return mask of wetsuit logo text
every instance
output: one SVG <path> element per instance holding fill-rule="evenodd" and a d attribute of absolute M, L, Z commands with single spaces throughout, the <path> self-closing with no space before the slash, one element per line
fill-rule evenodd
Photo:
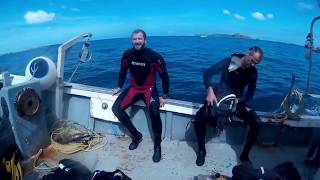
<path fill-rule="evenodd" d="M 138 62 L 132 61 L 131 64 L 134 65 L 141 66 L 145 67 L 146 66 L 145 63 Z"/>

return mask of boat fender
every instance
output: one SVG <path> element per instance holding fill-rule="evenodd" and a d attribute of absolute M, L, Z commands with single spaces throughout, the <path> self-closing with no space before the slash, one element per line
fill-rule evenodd
<path fill-rule="evenodd" d="M 41 89 L 46 90 L 44 89 L 48 89 L 55 83 L 57 75 L 56 67 L 52 60 L 50 58 L 42 56 L 40 56 L 32 59 L 28 64 L 25 71 L 25 76 L 27 80 L 39 80 L 40 82 Z"/>

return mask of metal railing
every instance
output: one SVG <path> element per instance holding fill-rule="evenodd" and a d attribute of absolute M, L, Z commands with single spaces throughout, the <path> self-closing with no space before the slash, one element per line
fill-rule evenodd
<path fill-rule="evenodd" d="M 309 67 L 307 81 L 306 93 L 309 94 L 310 92 L 310 84 L 311 78 L 312 62 L 314 47 L 314 25 L 316 21 L 320 19 L 320 16 L 313 18 L 310 28 L 310 31 L 306 37 L 306 41 L 305 48 L 307 48 L 306 55 L 306 59 L 310 60 L 309 61 Z"/>

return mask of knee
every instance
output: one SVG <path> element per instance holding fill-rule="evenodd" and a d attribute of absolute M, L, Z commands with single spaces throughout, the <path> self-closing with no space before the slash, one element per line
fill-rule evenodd
<path fill-rule="evenodd" d="M 257 122 L 253 125 L 253 127 L 258 133 L 260 131 L 261 127 L 261 123 Z"/>
<path fill-rule="evenodd" d="M 250 109 L 247 114 L 248 115 L 246 115 L 249 120 L 249 122 L 253 124 L 254 125 L 259 125 L 261 121 L 261 120 L 260 118 L 254 110 Z"/>
<path fill-rule="evenodd" d="M 257 116 L 253 116 L 249 117 L 251 118 L 249 125 L 250 126 L 255 129 L 257 130 L 255 131 L 259 131 L 261 127 L 261 122 L 260 118 L 256 115 Z"/>
<path fill-rule="evenodd" d="M 150 103 L 149 110 L 152 116 L 154 114 L 159 114 L 160 112 L 160 106 L 159 102 L 154 101 Z"/>
<path fill-rule="evenodd" d="M 193 121 L 197 124 L 205 123 L 206 120 L 205 115 L 205 107 L 204 106 L 202 107 L 198 110 L 196 114 L 195 121 Z"/>
<path fill-rule="evenodd" d="M 160 102 L 158 101 L 151 101 L 150 103 L 150 107 L 152 110 L 156 110 L 159 111 L 160 107 Z"/>
<path fill-rule="evenodd" d="M 111 108 L 113 113 L 116 114 L 118 114 L 121 107 L 120 108 L 120 103 L 115 102 L 112 107 L 113 108 Z"/>

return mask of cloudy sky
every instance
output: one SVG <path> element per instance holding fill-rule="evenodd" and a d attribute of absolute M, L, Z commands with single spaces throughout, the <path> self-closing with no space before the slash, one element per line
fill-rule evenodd
<path fill-rule="evenodd" d="M 146 0 L 119 0 L 115 1 L 97 0 L 2 0 L 0 8 L 0 27 L 1 31 L 0 38 L 0 54 L 18 51 L 45 45 L 61 43 L 77 35 L 82 32 L 92 32 L 95 39 L 102 39 L 122 37 L 128 37 L 133 29 L 138 28 L 142 28 L 146 30 L 149 35 L 159 36 L 176 35 L 192 35 L 202 33 L 206 34 L 215 33 L 242 33 L 257 38 L 274 41 L 278 41 L 303 45 L 304 44 L 306 35 L 309 30 L 310 24 L 313 18 L 320 15 L 319 0 L 271 0 L 267 1 L 255 0 L 165 0 L 158 1 Z M 320 25 L 317 25 L 318 29 L 319 38 L 320 40 Z"/>

